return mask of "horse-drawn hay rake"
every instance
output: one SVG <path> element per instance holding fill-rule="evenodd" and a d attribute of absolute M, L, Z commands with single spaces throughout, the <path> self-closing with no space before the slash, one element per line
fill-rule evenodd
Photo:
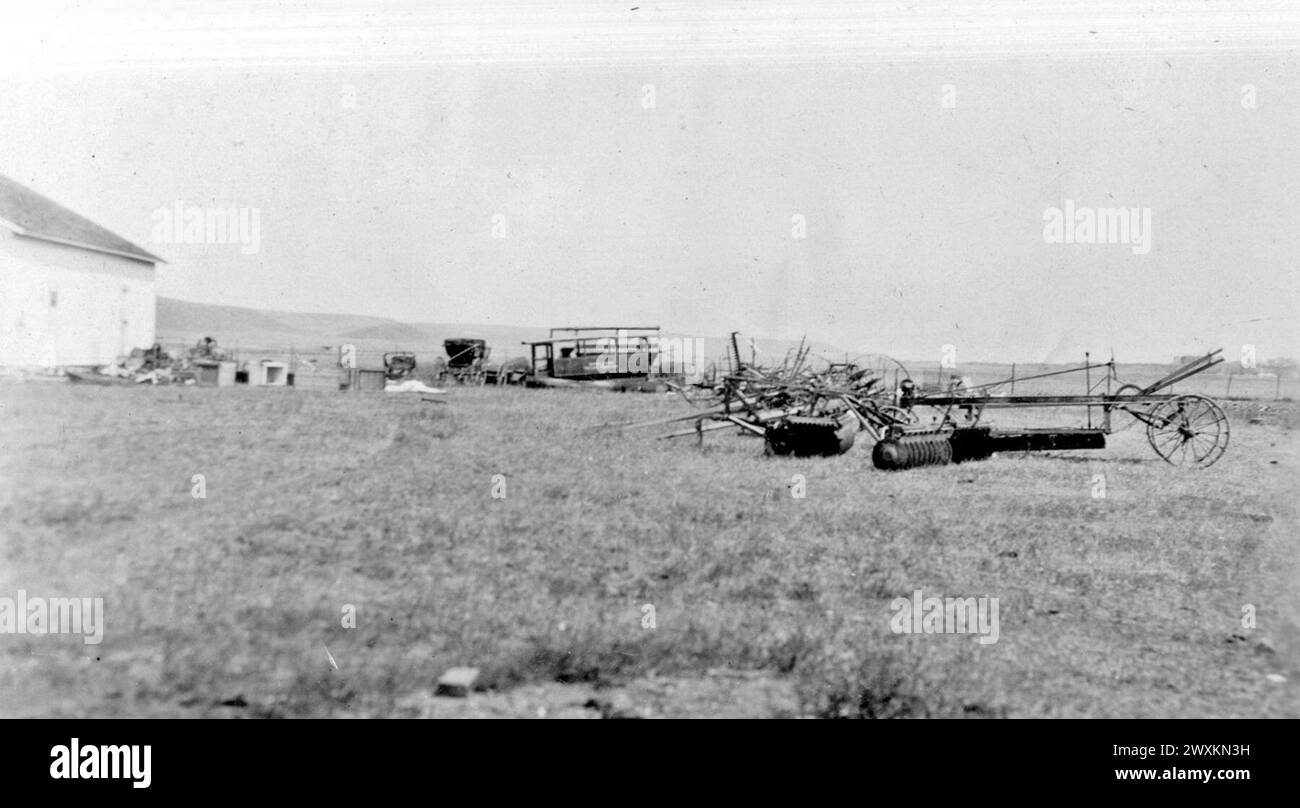
<path fill-rule="evenodd" d="M 1220 406 L 1208 396 L 1167 392 L 1173 385 L 1223 362 L 1218 349 L 1184 365 L 1150 385 L 1118 384 L 1114 362 L 1089 364 L 1016 379 L 1014 383 L 1074 373 L 1086 374 L 1086 395 L 1003 395 L 996 392 L 1013 379 L 947 392 L 921 394 L 905 379 L 896 393 L 881 388 L 883 379 L 864 369 L 847 373 L 841 365 L 831 373 L 816 374 L 800 369 L 802 361 L 775 374 L 745 367 L 724 379 L 720 404 L 685 416 L 632 426 L 694 421 L 694 427 L 662 436 L 669 439 L 695 435 L 702 443 L 705 432 L 736 427 L 764 438 L 768 455 L 828 456 L 847 452 L 863 432 L 873 440 L 872 462 L 878 469 L 895 470 L 985 459 L 998 452 L 1105 449 L 1107 436 L 1117 431 L 1112 417 L 1119 412 L 1144 425 L 1149 444 L 1158 456 L 1175 466 L 1209 467 L 1225 453 L 1230 435 L 1228 418 Z M 985 411 L 1017 408 L 1085 408 L 1086 427 L 1000 428 L 981 422 Z M 917 411 L 931 413 L 930 423 L 924 425 Z M 1107 371 L 1094 385 L 1093 370 Z M 1094 411 L 1100 411 L 1099 423 L 1094 424 Z"/>

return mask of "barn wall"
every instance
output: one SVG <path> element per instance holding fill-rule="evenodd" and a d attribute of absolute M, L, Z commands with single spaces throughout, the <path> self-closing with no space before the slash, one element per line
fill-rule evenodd
<path fill-rule="evenodd" d="M 155 339 L 155 270 L 152 265 L 86 250 L 21 237 L 0 226 L 0 366 L 21 367 L 95 365 L 107 363 L 133 347 L 149 347 Z"/>

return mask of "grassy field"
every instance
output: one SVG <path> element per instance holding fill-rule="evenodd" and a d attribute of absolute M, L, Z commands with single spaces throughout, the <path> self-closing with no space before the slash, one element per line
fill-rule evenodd
<path fill-rule="evenodd" d="M 1107 451 L 996 457 L 986 462 L 889 474 L 872 470 L 867 445 L 834 459 L 765 458 L 759 441 L 728 434 L 710 435 L 704 447 L 594 426 L 682 413 L 685 404 L 663 396 L 507 389 L 457 389 L 443 406 L 411 397 L 262 389 L 88 388 L 52 382 L 0 386 L 0 595 L 104 597 L 107 626 L 99 646 L 68 636 L 0 635 L 0 716 L 1010 716 L 1300 716 L 1300 533 L 1297 529 L 1297 406 L 1285 402 L 1231 403 L 1232 446 L 1209 470 L 1178 470 L 1157 459 L 1138 428 L 1116 434 Z M 966 634 L 893 634 L 891 603 L 920 589 L 927 596 L 999 598 L 1000 639 L 987 645 Z M 467 699 L 432 698 L 436 678 L 457 664 L 481 668 L 480 690 Z M 1248 604 L 1257 624 L 1242 626 Z"/>

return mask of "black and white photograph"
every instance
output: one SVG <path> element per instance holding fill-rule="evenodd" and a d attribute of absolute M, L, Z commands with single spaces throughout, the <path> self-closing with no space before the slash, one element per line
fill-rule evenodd
<path fill-rule="evenodd" d="M 1272 0 L 893 2 L 497 0 L 29 2 L 0 5 L 0 717 L 24 719 L 1300 719 L 1300 5 Z M 1225 733 L 1116 738 L 1100 760 L 1120 779 L 1250 780 L 1250 751 Z M 134 746 L 115 759 L 107 729 L 39 750 L 53 780 L 120 777 L 148 789 L 150 761 Z M 1229 764 L 1178 769 L 1200 753 Z"/>

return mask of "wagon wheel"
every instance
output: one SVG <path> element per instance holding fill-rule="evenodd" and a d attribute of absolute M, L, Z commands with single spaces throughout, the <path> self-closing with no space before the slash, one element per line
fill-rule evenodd
<path fill-rule="evenodd" d="M 882 418 L 891 424 L 912 425 L 919 423 L 919 417 L 913 412 L 898 406 L 888 405 L 878 407 L 878 412 Z"/>
<path fill-rule="evenodd" d="M 1200 395 L 1183 395 L 1160 403 L 1147 412 L 1147 436 L 1152 447 L 1163 459 L 1174 465 L 1190 465 L 1208 467 L 1218 460 L 1226 449 L 1229 439 L 1229 423 L 1226 415 L 1216 402 Z"/>
<path fill-rule="evenodd" d="M 1116 421 L 1114 417 L 1115 412 L 1119 411 L 1121 412 L 1125 411 L 1123 405 L 1111 407 L 1111 416 L 1112 414 L 1110 433 L 1115 433 L 1124 431 L 1132 427 L 1137 418 L 1128 418 L 1120 419 L 1121 425 L 1116 426 Z M 1127 395 L 1132 396 L 1141 395 L 1143 391 L 1137 384 L 1124 384 L 1115 391 L 1114 396 L 1123 396 Z"/>

